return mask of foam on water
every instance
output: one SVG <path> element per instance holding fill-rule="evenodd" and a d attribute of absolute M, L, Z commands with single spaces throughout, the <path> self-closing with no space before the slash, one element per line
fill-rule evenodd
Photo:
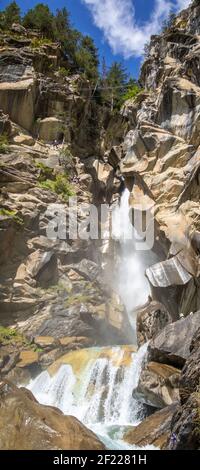
<path fill-rule="evenodd" d="M 116 426 L 116 434 L 123 426 L 138 425 L 142 411 L 142 405 L 132 397 L 132 393 L 138 382 L 142 364 L 147 350 L 147 344 L 141 347 L 137 353 L 131 353 L 131 359 L 129 365 L 123 365 L 123 359 L 126 353 L 126 349 L 119 347 L 114 347 L 106 350 L 109 354 L 105 357 L 100 357 L 105 350 L 99 347 L 99 353 L 89 360 L 87 365 L 79 373 L 75 373 L 73 369 L 73 364 L 65 364 L 61 366 L 54 376 L 50 376 L 49 371 L 44 371 L 35 379 L 31 381 L 28 387 L 40 403 L 57 407 L 66 414 L 75 416 L 88 427 L 97 432 L 99 436 L 104 436 L 104 440 L 113 442 L 113 446 L 117 445 L 128 448 L 126 444 L 119 438 L 113 440 L 109 435 L 110 429 Z"/>

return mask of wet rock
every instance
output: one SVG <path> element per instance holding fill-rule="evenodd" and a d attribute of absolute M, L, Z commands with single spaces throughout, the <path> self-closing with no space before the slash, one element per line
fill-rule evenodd
<path fill-rule="evenodd" d="M 9 383 L 0 382 L 0 387 L 0 446 L 1 450 L 58 450 L 62 449 L 75 450 L 101 450 L 105 447 L 94 434 L 79 422 L 76 418 L 65 416 L 60 411 L 55 408 L 41 405 L 38 403 L 30 392 L 24 389 L 20 389 Z"/>
<path fill-rule="evenodd" d="M 148 356 L 149 360 L 174 365 L 178 367 L 182 367 L 184 365 L 190 354 L 190 345 L 195 332 L 199 329 L 200 319 L 200 311 L 194 314 L 168 325 L 162 330 L 160 334 L 155 337 L 149 344 L 148 350 L 149 354 Z"/>
<path fill-rule="evenodd" d="M 170 315 L 165 306 L 160 303 L 155 301 L 152 301 L 141 309 L 137 310 L 137 337 L 138 345 L 140 346 L 148 341 L 158 334 L 159 334 L 162 329 L 168 324 L 172 322 L 172 319 Z"/>
<path fill-rule="evenodd" d="M 179 392 L 180 370 L 171 366 L 154 362 L 149 362 L 142 370 L 140 376 L 139 382 L 137 388 L 133 392 L 133 396 L 137 398 L 144 403 L 148 405 L 152 406 L 156 408 L 162 408 L 166 406 L 170 405 L 179 401 Z"/>
<path fill-rule="evenodd" d="M 127 431 L 127 433 L 122 438 L 131 445 L 135 445 L 141 447 L 149 445 L 153 445 L 161 449 L 165 448 L 169 440 L 170 436 L 170 429 L 172 417 L 177 405 L 173 405 L 166 407 L 162 410 L 156 412 L 152 415 L 144 420 L 141 424 Z"/>
<path fill-rule="evenodd" d="M 171 434 L 175 435 L 176 439 L 173 446 L 173 450 L 199 450 L 200 446 L 200 435 L 199 431 L 200 427 L 200 418 L 199 414 L 200 404 L 200 395 L 199 391 L 195 393 L 192 393 L 188 399 L 183 406 L 178 408 L 178 409 L 173 416 L 171 424 Z M 167 448 L 172 448 L 172 445 L 169 444 Z"/>

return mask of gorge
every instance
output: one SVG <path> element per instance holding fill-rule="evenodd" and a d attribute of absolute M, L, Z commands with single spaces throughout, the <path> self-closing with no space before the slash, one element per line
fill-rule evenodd
<path fill-rule="evenodd" d="M 199 176 L 200 158 L 200 1 L 194 0 L 189 7 L 176 16 L 160 35 L 152 37 L 141 71 L 139 92 L 116 109 L 112 109 L 95 94 L 94 84 L 82 73 L 73 71 L 60 43 L 43 37 L 37 32 L 16 23 L 0 33 L 0 266 L 0 449 L 51 449 L 55 450 L 152 449 L 194 450 L 200 448 L 200 371 L 200 291 L 199 264 L 200 242 Z M 99 215 L 103 204 L 108 206 L 108 220 L 99 222 L 98 231 L 106 237 L 90 237 L 91 221 L 87 215 L 91 203 Z M 72 212 L 78 210 L 78 223 L 83 229 L 84 237 L 70 238 L 69 200 L 72 196 L 77 203 L 72 203 Z M 54 227 L 56 214 L 62 209 L 65 215 L 54 238 L 47 237 L 49 227 Z M 141 220 L 141 227 L 134 225 L 135 220 Z M 144 249 L 144 231 L 147 236 Z"/>

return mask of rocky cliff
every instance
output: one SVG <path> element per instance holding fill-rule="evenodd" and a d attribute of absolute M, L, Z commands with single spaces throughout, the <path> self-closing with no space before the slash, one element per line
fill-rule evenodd
<path fill-rule="evenodd" d="M 160 262 L 150 267 L 146 273 L 152 288 L 154 300 L 138 312 L 137 322 L 138 342 L 142 345 L 146 340 L 150 340 L 147 359 L 144 365 L 137 388 L 133 393 L 147 404 L 163 410 L 155 413 L 140 425 L 137 430 L 131 430 L 125 437 L 129 443 L 145 444 L 147 430 L 152 429 L 151 443 L 157 442 L 161 448 L 176 449 L 199 449 L 199 380 L 200 374 L 198 362 L 199 352 L 199 315 L 200 299 L 199 280 L 200 216 L 199 207 L 200 185 L 199 177 L 200 157 L 200 139 L 199 135 L 200 117 L 199 109 L 200 87 L 199 57 L 200 43 L 200 1 L 194 1 L 188 9 L 181 12 L 161 35 L 152 37 L 147 58 L 142 66 L 141 80 L 144 90 L 135 101 L 128 101 L 122 110 L 122 114 L 129 117 L 133 126 L 125 137 L 121 169 L 131 192 L 130 202 L 133 212 L 139 210 L 144 211 L 150 208 L 154 216 L 156 236 L 154 247 L 160 257 Z M 175 404 L 178 409 L 173 410 Z"/>
<path fill-rule="evenodd" d="M 1 271 L 0 320 L 2 325 L 0 334 L 1 346 L 1 372 L 8 377 L 11 370 L 12 380 L 19 375 L 27 378 L 32 372 L 44 367 L 69 349 L 98 344 L 126 343 L 128 339 L 128 319 L 117 295 L 106 282 L 102 267 L 102 244 L 95 240 L 87 240 L 87 214 L 80 208 L 94 201 L 96 205 L 110 200 L 119 187 L 113 168 L 109 163 L 103 160 L 104 152 L 112 146 L 113 127 L 119 119 L 120 128 L 114 142 L 119 143 L 127 126 L 127 120 L 120 116 L 112 122 L 109 111 L 101 107 L 92 97 L 91 83 L 82 76 L 63 74 L 62 66 L 65 60 L 59 44 L 47 43 L 34 33 L 19 26 L 19 32 L 15 32 L 16 28 L 0 34 L 0 106 L 1 110 L 0 119 L 0 193 L 1 207 L 0 211 Z M 78 222 L 85 226 L 85 238 L 70 239 L 68 198 L 73 195 L 77 200 Z M 47 230 L 58 207 L 64 211 L 64 235 L 57 239 L 48 239 Z"/>
<path fill-rule="evenodd" d="M 155 218 L 156 232 L 156 239 L 154 247 L 160 254 L 161 262 L 147 270 L 147 275 L 157 298 L 164 302 L 176 317 L 179 313 L 187 314 L 198 309 L 200 305 L 199 276 L 199 241 L 200 231 L 199 204 L 200 184 L 199 180 L 200 148 L 199 128 L 200 124 L 199 52 L 200 48 L 200 26 L 199 19 L 200 9 L 199 2 L 193 2 L 192 6 L 183 12 L 173 21 L 171 26 L 160 36 L 154 36 L 151 41 L 147 60 L 143 64 L 141 74 L 141 80 L 144 90 L 135 101 L 128 101 L 121 113 L 132 121 L 132 128 L 125 138 L 123 147 L 124 151 L 124 157 L 121 164 L 121 169 L 127 180 L 128 185 L 131 191 L 130 203 L 133 209 L 140 203 L 142 211 L 150 207 Z"/>
<path fill-rule="evenodd" d="M 134 395 L 157 411 L 136 429 L 130 430 L 125 437 L 129 443 L 143 445 L 149 443 L 149 428 L 152 435 L 151 442 L 163 448 L 171 446 L 170 437 L 173 431 L 177 437 L 173 448 L 199 448 L 199 331 L 200 289 L 199 266 L 200 241 L 199 178 L 200 154 L 200 73 L 199 69 L 200 33 L 200 1 L 194 1 L 190 7 L 181 13 L 161 35 L 152 37 L 147 58 L 142 67 L 140 79 L 143 89 L 134 100 L 127 101 L 119 113 L 112 114 L 95 100 L 90 82 L 79 75 L 63 75 L 62 65 L 65 60 L 59 44 L 41 42 L 29 31 L 23 29 L 0 34 L 0 231 L 1 250 L 0 339 L 0 367 L 3 378 L 24 384 L 68 351 L 96 345 L 119 344 L 130 343 L 130 327 L 125 310 L 111 284 L 114 257 L 113 244 L 85 238 L 70 239 L 68 201 L 70 195 L 76 196 L 78 207 L 93 201 L 98 209 L 101 202 L 111 203 L 121 187 L 115 173 L 120 171 L 130 192 L 130 205 L 134 214 L 139 209 L 143 215 L 148 208 L 155 223 L 155 240 L 153 248 L 160 261 L 148 268 L 146 273 L 151 287 L 153 300 L 138 311 L 137 331 L 139 346 L 149 340 L 148 356 Z M 47 411 L 8 383 L 1 386 L 3 401 L 2 415 L 4 420 L 5 407 L 15 397 L 16 404 L 23 402 L 24 412 L 36 416 L 46 416 Z M 63 223 L 67 236 L 60 239 L 49 239 L 46 230 L 52 222 L 54 213 L 61 207 L 66 212 Z M 52 430 L 60 423 L 61 439 L 67 438 L 61 433 L 69 426 L 82 432 L 76 422 L 69 424 L 62 415 L 59 420 L 52 409 L 50 418 Z M 69 445 L 86 446 L 91 438 L 97 449 L 100 443 L 86 433 L 83 442 Z M 85 212 L 78 211 L 78 220 L 88 228 Z"/>

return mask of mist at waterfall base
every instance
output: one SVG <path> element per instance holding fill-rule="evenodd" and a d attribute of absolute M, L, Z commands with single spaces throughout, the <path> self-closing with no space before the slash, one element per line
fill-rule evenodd
<path fill-rule="evenodd" d="M 118 450 L 125 449 L 135 449 L 135 446 L 130 446 L 122 440 L 124 430 L 129 426 L 136 426 L 142 418 L 142 405 L 132 395 L 132 391 L 137 385 L 139 379 L 141 368 L 147 349 L 147 345 L 143 345 L 137 353 L 131 352 L 129 360 L 127 365 L 127 352 L 125 347 L 118 346 L 110 348 L 93 348 L 83 351 L 83 354 L 88 354 L 87 362 L 81 366 L 79 371 L 75 370 L 78 362 L 80 366 L 80 351 L 75 351 L 71 354 L 69 362 L 60 366 L 53 376 L 47 371 L 42 372 L 37 378 L 31 381 L 28 387 L 32 392 L 38 401 L 43 404 L 58 407 L 64 414 L 74 416 L 96 433 L 108 449 Z"/>
<path fill-rule="evenodd" d="M 150 289 L 148 281 L 145 275 L 146 269 L 157 261 L 155 254 L 148 250 L 146 251 L 136 250 L 136 241 L 140 240 L 130 221 L 129 191 L 126 188 L 122 195 L 120 203 L 113 212 L 112 229 L 112 237 L 119 242 L 120 246 L 119 261 L 115 277 L 115 285 L 128 314 L 130 323 L 133 329 L 134 340 L 136 340 L 135 336 L 136 326 L 136 319 L 135 310 L 146 303 L 150 294 Z"/>

